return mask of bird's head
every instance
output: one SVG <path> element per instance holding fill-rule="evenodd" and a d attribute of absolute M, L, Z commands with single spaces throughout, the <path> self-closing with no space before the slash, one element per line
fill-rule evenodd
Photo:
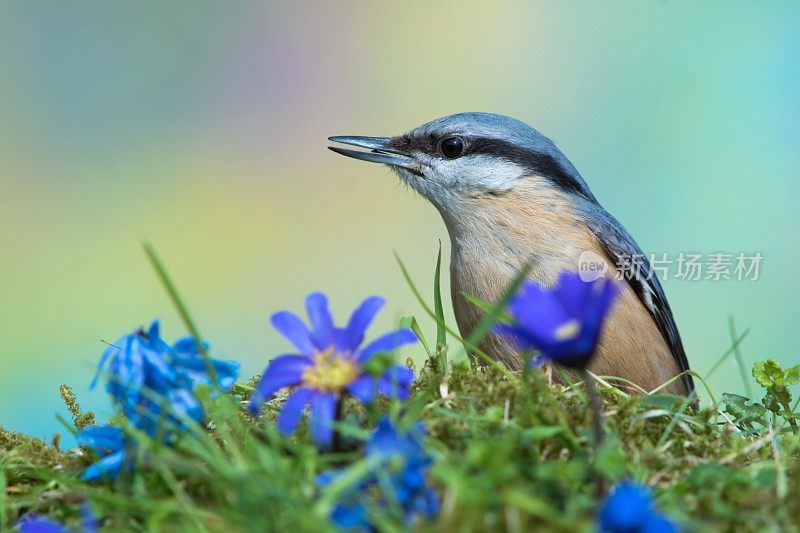
<path fill-rule="evenodd" d="M 456 214 L 475 205 L 474 200 L 488 196 L 497 197 L 522 188 L 532 192 L 545 187 L 567 195 L 579 195 L 590 201 L 594 199 L 586 184 L 572 165 L 550 139 L 521 121 L 502 115 L 472 112 L 452 115 L 429 122 L 401 135 L 393 137 L 331 136 L 330 141 L 366 149 L 358 150 L 330 146 L 334 152 L 360 160 L 385 164 L 391 167 L 402 180 L 428 199 L 441 211 Z"/>

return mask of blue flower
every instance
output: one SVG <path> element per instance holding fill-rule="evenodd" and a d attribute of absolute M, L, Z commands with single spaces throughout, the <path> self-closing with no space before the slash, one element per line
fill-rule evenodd
<path fill-rule="evenodd" d="M 348 393 L 364 402 L 370 402 L 378 392 L 401 399 L 408 398 L 410 384 L 414 378 L 413 372 L 404 366 L 393 365 L 388 368 L 373 364 L 381 362 L 373 357 L 377 354 L 390 352 L 403 345 L 415 342 L 417 338 L 411 330 L 403 329 L 386 334 L 361 348 L 366 329 L 385 302 L 382 298 L 372 297 L 365 299 L 354 312 L 345 328 L 335 328 L 326 296 L 320 293 L 313 293 L 306 298 L 306 307 L 312 328 L 308 329 L 299 317 L 289 311 L 281 311 L 271 317 L 272 325 L 296 347 L 299 353 L 275 357 L 266 369 L 251 398 L 248 409 L 255 415 L 262 404 L 283 388 L 296 387 L 286 401 L 277 421 L 278 428 L 284 434 L 291 434 L 299 423 L 303 410 L 310 404 L 310 428 L 312 440 L 321 447 L 328 447 L 333 439 L 332 422 L 335 416 L 336 404 L 343 394 Z"/>
<path fill-rule="evenodd" d="M 18 528 L 21 533 L 72 533 L 71 531 L 55 521 L 47 518 L 36 516 L 31 516 L 24 519 L 18 523 Z"/>
<path fill-rule="evenodd" d="M 379 473 L 388 477 L 389 483 L 393 490 L 395 499 L 402 507 L 406 513 L 406 517 L 409 521 L 416 515 L 434 516 L 438 511 L 438 499 L 435 492 L 426 485 L 426 473 L 433 461 L 422 446 L 425 430 L 422 423 L 417 423 L 405 432 L 400 432 L 391 422 L 388 417 L 384 417 L 379 422 L 375 431 L 365 446 L 367 458 L 380 458 L 383 463 Z"/>
<path fill-rule="evenodd" d="M 629 482 L 625 482 L 616 486 L 612 493 L 608 496 L 601 509 L 598 518 L 598 526 L 601 531 L 611 533 L 674 533 L 679 530 L 675 524 L 655 510 L 651 493 L 646 487 Z"/>
<path fill-rule="evenodd" d="M 546 289 L 534 282 L 526 282 L 518 293 L 509 303 L 508 310 L 513 320 L 513 325 L 498 325 L 495 329 L 500 333 L 513 339 L 524 349 L 537 349 L 546 358 L 568 367 L 586 367 L 593 356 L 604 321 L 620 291 L 618 284 L 613 281 L 602 278 L 589 282 L 581 280 L 577 273 L 564 272 L 560 276 L 556 286 L 551 289 Z"/>
<path fill-rule="evenodd" d="M 201 354 L 196 342 L 192 336 L 185 336 L 176 341 L 168 351 L 166 355 L 167 359 L 175 368 L 195 385 L 202 384 L 208 386 L 212 386 L 212 381 L 209 375 L 206 361 Z M 240 369 L 240 363 L 235 361 L 211 359 L 211 362 L 216 374 L 218 387 L 224 391 L 228 391 L 235 383 Z M 209 354 L 210 348 L 209 343 L 203 341 L 203 351 Z"/>
<path fill-rule="evenodd" d="M 33 515 L 25 518 L 16 525 L 21 533 L 72 533 L 70 530 L 53 520 L 43 517 Z M 83 533 L 95 533 L 98 529 L 96 520 L 88 506 L 85 502 L 81 507 L 81 512 L 83 519 Z"/>
<path fill-rule="evenodd" d="M 134 426 L 154 437 L 161 423 L 167 422 L 174 428 L 183 428 L 185 420 L 201 421 L 204 415 L 201 404 L 194 394 L 194 386 L 202 384 L 211 385 L 204 358 L 200 354 L 196 342 L 190 337 L 182 338 L 171 346 L 161 339 L 159 322 L 155 320 L 147 331 L 140 330 L 121 338 L 105 351 L 98 366 L 97 374 L 92 383 L 94 387 L 104 366 L 108 365 L 108 376 L 106 388 L 115 402 Z M 225 391 L 233 385 L 238 374 L 239 364 L 235 362 L 212 360 L 219 386 Z"/>
<path fill-rule="evenodd" d="M 374 527 L 369 518 L 370 505 L 381 507 L 395 507 L 402 511 L 405 522 L 410 525 L 419 516 L 434 517 L 439 511 L 438 495 L 427 483 L 426 478 L 432 460 L 422 445 L 425 432 L 423 424 L 418 423 L 404 433 L 400 431 L 384 416 L 366 444 L 365 449 L 366 458 L 371 467 L 368 475 L 359 483 L 344 493 L 331 512 L 330 519 L 339 527 L 372 531 Z M 327 486 L 344 474 L 347 470 L 335 470 L 321 473 L 316 482 L 321 487 Z"/>
<path fill-rule="evenodd" d="M 343 529 L 356 529 L 370 531 L 370 526 L 369 515 L 367 507 L 360 496 L 362 492 L 367 492 L 369 484 L 365 482 L 361 482 L 342 493 L 340 500 L 332 508 L 329 517 L 332 523 Z M 326 487 L 330 485 L 341 477 L 346 473 L 345 469 L 322 472 L 317 478 L 316 482 L 319 487 Z"/>
<path fill-rule="evenodd" d="M 111 426 L 94 426 L 81 430 L 76 436 L 77 444 L 93 449 L 101 459 L 87 468 L 81 476 L 83 480 L 115 479 L 120 473 L 123 468 L 131 469 L 134 461 L 129 457 L 127 452 L 132 446 L 125 437 L 122 429 Z"/>

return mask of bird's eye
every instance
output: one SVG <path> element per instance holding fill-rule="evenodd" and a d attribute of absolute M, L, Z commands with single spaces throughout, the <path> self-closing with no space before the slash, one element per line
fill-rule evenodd
<path fill-rule="evenodd" d="M 441 140 L 440 147 L 441 153 L 446 157 L 451 159 L 459 157 L 463 153 L 464 145 L 463 140 L 458 137 L 449 137 Z"/>

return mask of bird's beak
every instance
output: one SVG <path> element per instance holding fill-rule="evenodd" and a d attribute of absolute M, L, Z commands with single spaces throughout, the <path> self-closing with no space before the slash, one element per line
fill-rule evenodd
<path fill-rule="evenodd" d="M 327 140 L 338 143 L 369 149 L 370 151 L 355 150 L 331 146 L 329 149 L 339 154 L 361 160 L 384 164 L 405 169 L 414 174 L 421 175 L 419 164 L 416 159 L 390 146 L 391 137 L 341 136 L 332 136 Z"/>

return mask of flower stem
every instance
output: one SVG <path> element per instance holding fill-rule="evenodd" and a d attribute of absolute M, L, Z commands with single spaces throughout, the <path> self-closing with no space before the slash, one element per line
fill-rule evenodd
<path fill-rule="evenodd" d="M 581 369 L 580 373 L 585 385 L 589 404 L 592 411 L 592 419 L 594 439 L 594 443 L 596 448 L 603 444 L 604 436 L 602 425 L 602 409 L 601 400 L 595 382 L 586 369 Z"/>
<path fill-rule="evenodd" d="M 601 399 L 594 380 L 587 369 L 583 367 L 580 371 L 581 378 L 584 382 L 586 390 L 589 405 L 592 412 L 592 422 L 594 438 L 595 462 L 604 440 L 604 434 L 602 424 L 602 408 Z M 597 498 L 603 498 L 605 491 L 605 481 L 602 474 L 595 468 L 596 486 Z"/>
<path fill-rule="evenodd" d="M 343 414 L 343 407 L 344 397 L 340 395 L 336 402 L 334 417 L 334 422 L 338 423 L 341 422 Z M 335 453 L 341 452 L 341 436 L 338 430 L 334 428 L 332 444 L 331 451 Z"/>

